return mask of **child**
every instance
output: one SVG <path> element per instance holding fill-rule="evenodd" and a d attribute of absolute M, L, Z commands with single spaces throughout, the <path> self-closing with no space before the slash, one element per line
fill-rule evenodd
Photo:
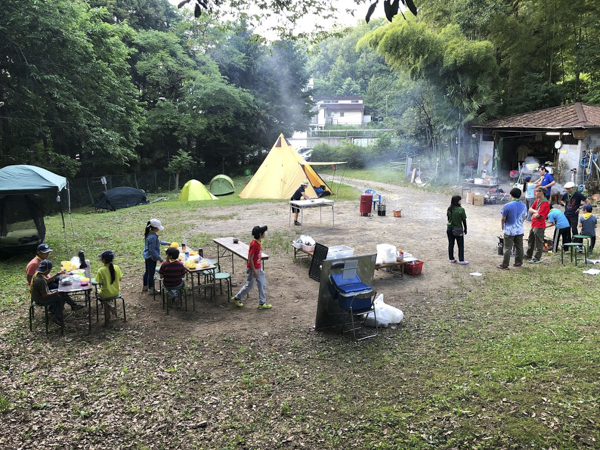
<path fill-rule="evenodd" d="M 309 197 L 305 192 L 305 188 L 309 185 L 309 181 L 306 179 L 302 181 L 300 186 L 291 197 L 291 201 L 295 201 L 300 200 L 303 196 L 305 200 L 315 201 Z M 298 221 L 299 208 L 295 207 L 296 206 L 291 206 L 292 211 L 294 215 L 294 225 L 298 226 L 302 225 Z"/>
<path fill-rule="evenodd" d="M 184 278 L 186 271 L 184 264 L 178 260 L 180 252 L 177 248 L 171 247 L 166 249 L 167 261 L 161 265 L 159 272 L 161 278 L 165 289 L 167 288 L 169 300 L 173 302 L 178 296 L 179 290 L 184 286 Z"/>
<path fill-rule="evenodd" d="M 103 265 L 98 271 L 96 275 L 96 280 L 101 286 L 98 296 L 100 301 L 105 306 L 105 314 L 111 314 L 116 318 L 116 310 L 115 306 L 103 300 L 118 296 L 120 293 L 120 281 L 124 275 L 119 267 L 119 266 L 113 264 L 114 254 L 111 250 L 107 250 L 98 255 Z"/>
<path fill-rule="evenodd" d="M 589 203 L 583 206 L 583 215 L 579 218 L 579 222 L 580 234 L 591 237 L 591 242 L 588 250 L 588 254 L 591 254 L 594 248 L 596 239 L 595 232 L 595 228 L 597 228 L 597 219 L 592 213 L 592 207 Z"/>
<path fill-rule="evenodd" d="M 551 223 L 546 227 L 548 228 L 555 226 L 556 228 L 554 233 L 553 246 L 553 252 L 556 253 L 559 248 L 558 244 L 561 237 L 562 237 L 563 247 L 564 250 L 564 245 L 571 242 L 570 226 L 569 222 L 564 213 L 560 210 L 554 205 L 550 205 L 550 211 L 547 217 L 547 221 Z"/>
<path fill-rule="evenodd" d="M 145 260 L 145 272 L 143 276 L 143 287 L 142 292 L 148 292 L 149 296 L 159 292 L 154 290 L 154 279 L 157 262 L 163 262 L 160 253 L 160 245 L 170 245 L 170 243 L 160 240 L 157 234 L 158 230 L 163 232 L 164 228 L 158 219 L 152 219 L 147 222 L 145 230 L 145 247 L 143 252 L 143 256 Z"/>
<path fill-rule="evenodd" d="M 526 221 L 531 222 L 532 218 L 532 213 L 528 211 L 535 200 L 534 188 L 535 190 L 535 183 L 531 182 L 531 176 L 526 176 L 524 180 L 524 190 L 526 194 L 526 207 L 528 212 L 527 216 Z"/>
<path fill-rule="evenodd" d="M 247 281 L 240 291 L 231 299 L 236 306 L 242 307 L 243 303 L 238 299 L 251 290 L 256 279 L 258 287 L 259 295 L 259 302 L 258 309 L 271 309 L 272 305 L 266 303 L 266 294 L 265 296 L 266 281 L 264 271 L 261 264 L 261 241 L 264 239 L 268 226 L 255 226 L 251 232 L 254 238 L 249 247 L 247 267 Z"/>
<path fill-rule="evenodd" d="M 48 260 L 42 260 L 39 264 L 34 275 L 30 286 L 31 298 L 34 303 L 41 305 L 49 305 L 53 306 L 52 311 L 51 311 L 54 315 L 53 322 L 63 328 L 64 326 L 63 318 L 64 296 L 56 290 L 50 290 L 48 287 L 47 278 L 52 268 L 52 263 Z"/>

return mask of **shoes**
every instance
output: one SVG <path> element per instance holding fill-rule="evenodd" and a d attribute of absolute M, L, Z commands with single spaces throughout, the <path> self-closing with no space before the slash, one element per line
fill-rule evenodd
<path fill-rule="evenodd" d="M 258 309 L 271 309 L 273 305 L 269 304 L 263 303 L 265 304 L 259 304 L 257 308 Z"/>
<path fill-rule="evenodd" d="M 147 289 L 148 296 L 149 295 L 153 295 L 162 293 L 159 291 L 161 290 L 157 290 L 151 287 Z"/>
<path fill-rule="evenodd" d="M 111 315 L 116 318 L 117 316 L 117 314 L 115 306 L 105 301 L 106 302 L 103 302 L 105 309 L 105 315 L 106 313 L 109 319 L 111 316 Z"/>
<path fill-rule="evenodd" d="M 71 310 L 73 311 L 77 311 L 82 309 L 86 307 L 84 305 L 76 304 L 75 303 L 71 305 Z"/>
<path fill-rule="evenodd" d="M 452 259 L 451 258 L 450 263 L 455 263 L 458 261 L 456 259 Z"/>
<path fill-rule="evenodd" d="M 243 307 L 243 303 L 238 299 L 235 296 L 231 298 L 231 300 L 235 305 L 239 307 Z"/>
<path fill-rule="evenodd" d="M 297 226 L 301 226 L 301 223 L 297 221 L 294 221 L 294 225 Z"/>
<path fill-rule="evenodd" d="M 537 258 L 532 258 L 529 262 L 529 264 L 536 264 L 541 263 L 541 261 L 536 259 Z"/>
<path fill-rule="evenodd" d="M 516 268 L 522 268 L 522 265 L 513 264 L 513 267 Z"/>
<path fill-rule="evenodd" d="M 53 323 L 54 323 L 58 325 L 62 328 L 64 327 L 64 322 L 62 318 L 54 317 L 52 319 Z"/>
<path fill-rule="evenodd" d="M 496 266 L 498 269 L 505 270 L 509 270 L 509 267 L 507 266 L 505 266 L 501 264 Z"/>
<path fill-rule="evenodd" d="M 459 264 L 463 265 L 467 265 L 470 263 L 467 261 L 460 261 Z"/>
<path fill-rule="evenodd" d="M 143 286 L 142 291 L 142 293 L 145 292 L 149 291 L 148 290 L 148 286 Z"/>

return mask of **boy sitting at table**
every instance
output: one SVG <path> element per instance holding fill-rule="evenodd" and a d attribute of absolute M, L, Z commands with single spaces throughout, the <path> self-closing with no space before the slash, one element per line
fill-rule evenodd
<path fill-rule="evenodd" d="M 54 289 L 50 290 L 48 286 L 47 278 L 53 266 L 50 260 L 42 260 L 39 264 L 33 277 L 30 287 L 31 297 L 32 301 L 39 305 L 51 305 L 51 312 L 54 316 L 52 321 L 61 327 L 64 327 L 63 317 L 64 299 L 65 298 L 63 294 Z"/>
<path fill-rule="evenodd" d="M 174 302 L 178 296 L 179 292 L 184 285 L 184 278 L 186 271 L 184 264 L 178 259 L 180 252 L 177 248 L 173 247 L 166 248 L 166 261 L 160 266 L 159 274 L 165 289 L 167 290 L 168 297 L 170 301 Z"/>

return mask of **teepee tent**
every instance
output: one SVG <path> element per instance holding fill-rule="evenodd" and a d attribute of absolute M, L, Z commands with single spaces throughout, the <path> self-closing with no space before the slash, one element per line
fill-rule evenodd
<path fill-rule="evenodd" d="M 232 179 L 226 175 L 221 174 L 214 176 L 210 183 L 209 188 L 211 193 L 217 196 L 228 195 L 234 193 L 234 183 Z"/>
<path fill-rule="evenodd" d="M 187 182 L 183 187 L 180 194 L 179 201 L 192 201 L 213 200 L 218 199 L 208 191 L 204 185 L 200 182 L 194 179 Z"/>
<path fill-rule="evenodd" d="M 323 185 L 327 191 L 332 192 L 329 187 L 315 171 L 295 150 L 282 134 L 281 134 L 262 164 L 248 184 L 239 195 L 240 198 L 285 199 L 290 199 L 303 180 L 308 179 L 310 185 L 305 188 L 306 194 L 312 197 L 317 196 L 313 188 Z"/>

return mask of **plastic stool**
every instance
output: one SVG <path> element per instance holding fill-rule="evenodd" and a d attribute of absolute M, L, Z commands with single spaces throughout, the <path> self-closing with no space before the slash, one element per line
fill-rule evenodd
<path fill-rule="evenodd" d="M 231 275 L 228 273 L 223 272 L 219 272 L 215 274 L 215 281 L 218 281 L 220 286 L 220 292 L 222 295 L 222 281 L 225 280 L 227 284 L 227 297 L 229 300 L 232 296 Z"/>
<path fill-rule="evenodd" d="M 575 264 L 577 267 L 577 251 L 580 246 L 582 246 L 584 251 L 584 263 L 587 263 L 588 255 L 587 250 L 587 246 L 582 244 L 583 243 L 568 243 L 561 246 L 561 264 L 564 264 L 564 260 L 563 258 L 564 252 L 564 248 L 566 247 L 570 249 L 570 255 L 571 263 L 573 260 L 573 255 L 575 255 Z"/>

